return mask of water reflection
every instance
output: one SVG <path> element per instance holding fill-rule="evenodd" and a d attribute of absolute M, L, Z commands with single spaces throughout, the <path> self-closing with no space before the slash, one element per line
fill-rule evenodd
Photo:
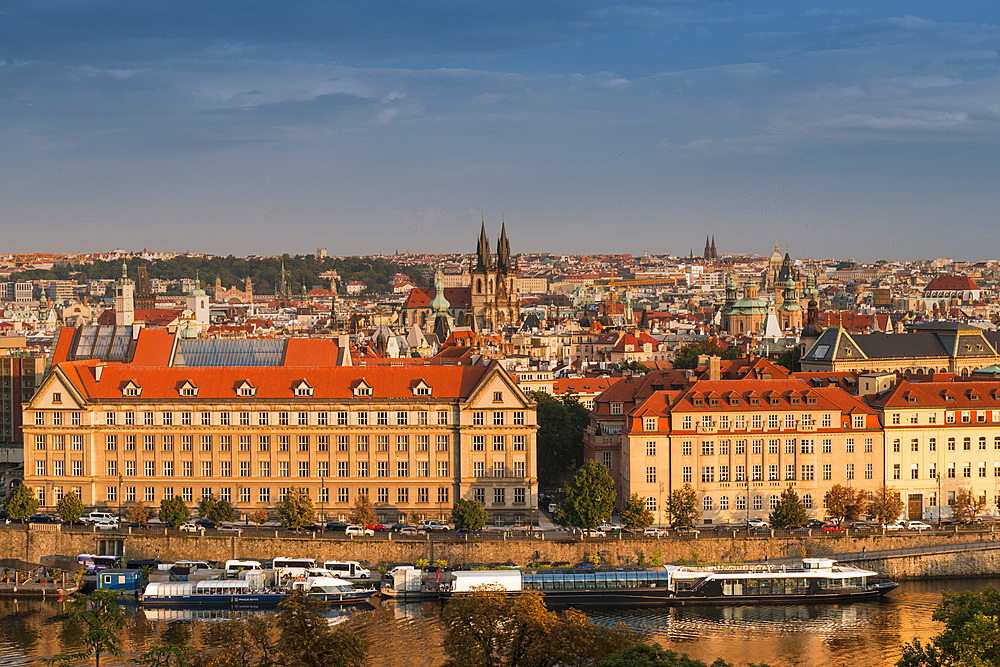
<path fill-rule="evenodd" d="M 988 584 L 1000 587 L 1000 578 L 904 583 L 886 599 L 848 604 L 753 606 L 699 606 L 633 610 L 605 609 L 588 612 L 595 621 L 606 624 L 624 623 L 649 640 L 709 662 L 719 657 L 738 665 L 751 661 L 780 665 L 844 665 L 870 667 L 894 664 L 902 642 L 934 635 L 941 627 L 930 618 L 944 590 L 978 590 Z M 439 604 L 432 602 L 410 603 L 382 602 L 358 610 L 336 609 L 329 612 L 330 623 L 360 631 L 369 643 L 369 664 L 408 667 L 412 665 L 438 665 L 444 661 Z M 79 630 L 63 624 L 66 602 L 0 599 L 0 665 L 38 665 L 35 659 L 72 651 L 79 647 Z M 129 621 L 122 643 L 127 655 L 118 660 L 108 660 L 107 665 L 135 664 L 134 657 L 159 640 L 211 650 L 219 641 L 212 630 L 220 621 L 260 613 L 249 611 L 140 609 Z"/>

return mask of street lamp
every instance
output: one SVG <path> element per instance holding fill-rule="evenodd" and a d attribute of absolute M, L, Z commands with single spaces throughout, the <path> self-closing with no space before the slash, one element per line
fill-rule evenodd
<path fill-rule="evenodd" d="M 320 505 L 321 533 L 325 527 L 325 514 L 324 509 L 325 487 L 325 478 L 321 476 L 320 478 L 321 482 L 321 491 L 319 499 Z"/>
<path fill-rule="evenodd" d="M 118 494 L 118 513 L 119 527 L 122 521 L 122 490 L 123 478 L 122 474 L 119 475 Z"/>

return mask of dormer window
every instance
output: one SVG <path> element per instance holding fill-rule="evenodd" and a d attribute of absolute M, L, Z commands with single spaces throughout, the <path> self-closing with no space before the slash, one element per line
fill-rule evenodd
<path fill-rule="evenodd" d="M 180 397 L 197 397 L 198 393 L 198 387 L 194 385 L 191 381 L 185 381 L 178 389 L 178 393 Z"/>
<path fill-rule="evenodd" d="M 354 388 L 353 392 L 355 397 L 369 397 L 373 395 L 372 387 L 369 385 L 362 379 Z"/>
<path fill-rule="evenodd" d="M 943 395 L 945 402 L 954 402 L 955 398 L 954 394 L 949 391 L 950 392 L 945 392 Z"/>
<path fill-rule="evenodd" d="M 704 398 L 700 395 L 694 395 L 692 398 L 693 405 L 697 407 L 704 407 Z"/>
<path fill-rule="evenodd" d="M 790 401 L 791 405 L 793 405 L 797 406 L 801 404 L 801 397 L 797 395 L 793 395 L 790 397 Z"/>
<path fill-rule="evenodd" d="M 772 395 L 769 400 L 770 406 L 775 407 L 781 406 L 780 405 L 780 399 L 781 398 L 776 395 Z"/>
<path fill-rule="evenodd" d="M 255 396 L 256 391 L 256 387 L 250 384 L 250 381 L 244 380 L 237 388 L 236 392 L 237 396 L 242 397 L 251 397 Z"/>
<path fill-rule="evenodd" d="M 296 397 L 308 397 L 313 395 L 313 389 L 304 379 L 294 388 L 294 393 Z"/>
<path fill-rule="evenodd" d="M 749 398 L 749 402 L 751 406 L 758 407 L 760 406 L 760 398 L 755 396 Z"/>
<path fill-rule="evenodd" d="M 717 397 L 711 397 L 709 400 L 709 405 L 713 407 L 718 407 L 720 404 L 720 399 Z"/>
<path fill-rule="evenodd" d="M 415 397 L 427 397 L 432 396 L 432 388 L 428 385 L 422 379 L 414 385 L 412 390 Z"/>
<path fill-rule="evenodd" d="M 978 392 L 974 390 L 970 390 L 968 394 L 969 400 L 972 401 L 981 401 L 981 397 L 979 393 Z"/>
<path fill-rule="evenodd" d="M 818 404 L 817 397 L 814 395 L 808 395 L 807 393 L 806 400 L 807 405 L 814 406 Z"/>
<path fill-rule="evenodd" d="M 122 389 L 122 397 L 140 397 L 142 389 L 134 381 L 130 380 Z"/>

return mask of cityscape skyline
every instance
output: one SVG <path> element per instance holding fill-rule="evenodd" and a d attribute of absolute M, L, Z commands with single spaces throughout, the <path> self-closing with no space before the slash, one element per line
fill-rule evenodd
<path fill-rule="evenodd" d="M 982 240 L 992 235 L 1000 30 L 987 3 L 771 3 L 765 11 L 747 2 L 586 2 L 557 7 L 468 5 L 460 14 L 446 3 L 429 2 L 364 8 L 347 3 L 232 6 L 177 3 L 155 9 L 107 4 L 17 6 L 0 18 L 9 36 L 0 56 L 0 117 L 5 125 L 0 183 L 6 251 L 30 252 L 58 243 L 62 248 L 159 247 L 254 255 L 278 247 L 303 254 L 320 245 L 339 255 L 466 250 L 484 206 L 491 236 L 499 232 L 501 207 L 519 240 L 512 252 L 699 254 L 705 233 L 715 233 L 721 252 L 766 251 L 775 240 L 798 256 L 850 256 L 860 260 L 950 257 L 985 259 Z"/>

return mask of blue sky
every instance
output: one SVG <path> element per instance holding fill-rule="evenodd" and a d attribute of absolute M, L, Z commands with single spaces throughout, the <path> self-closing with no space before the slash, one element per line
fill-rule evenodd
<path fill-rule="evenodd" d="M 700 253 L 706 234 L 715 234 L 721 252 L 768 252 L 776 240 L 803 257 L 907 258 L 947 256 L 974 259 L 997 257 L 1000 25 L 995 2 L 824 2 L 691 0 L 514 2 L 436 1 L 337 2 L 11 0 L 0 7 L 0 251 L 149 248 L 222 252 L 307 252 L 322 246 L 337 254 L 410 251 L 472 251 L 483 207 L 494 238 L 504 209 L 514 251 Z"/>

